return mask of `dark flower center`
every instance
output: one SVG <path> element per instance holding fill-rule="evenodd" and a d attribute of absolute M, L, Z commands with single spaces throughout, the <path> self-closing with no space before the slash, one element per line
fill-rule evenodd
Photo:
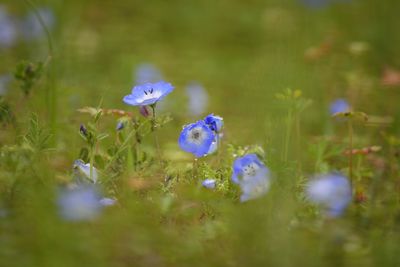
<path fill-rule="evenodd" d="M 154 90 L 152 87 L 151 89 L 147 91 L 148 90 L 144 90 L 145 95 L 151 94 L 155 91 Z"/>

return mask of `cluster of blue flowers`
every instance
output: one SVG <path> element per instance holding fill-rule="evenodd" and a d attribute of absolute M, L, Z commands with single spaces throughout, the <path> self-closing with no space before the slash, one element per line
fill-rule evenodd
<path fill-rule="evenodd" d="M 210 114 L 203 120 L 198 121 L 194 123 L 184 126 L 179 138 L 179 144 L 182 150 L 194 154 L 198 158 L 214 153 L 217 149 L 220 138 L 220 133 L 222 129 L 223 125 L 223 119 L 220 117 L 213 114 Z"/>
<path fill-rule="evenodd" d="M 7 48 L 11 47 L 16 44 L 19 38 L 27 41 L 31 41 L 40 39 L 45 36 L 45 32 L 36 15 L 33 11 L 30 11 L 24 18 L 20 19 L 8 13 L 6 6 L 0 6 L 0 48 Z M 48 29 L 51 30 L 55 23 L 55 18 L 53 13 L 51 9 L 46 7 L 41 7 L 37 9 L 37 12 Z"/>
<path fill-rule="evenodd" d="M 98 174 L 96 169 L 85 163 L 78 159 L 74 164 L 74 178 L 79 186 L 72 190 L 66 190 L 60 194 L 59 203 L 62 215 L 65 219 L 74 221 L 94 219 L 99 215 L 102 207 L 114 205 L 116 200 L 109 198 L 101 198 L 94 186 L 98 179 Z M 339 174 L 329 174 L 321 176 L 309 182 L 307 186 L 307 194 L 310 201 L 320 205 L 326 210 L 327 217 L 336 217 L 342 214 L 352 199 L 352 192 L 350 184 L 347 178 Z M 213 153 L 217 150 L 222 136 L 222 130 L 224 123 L 222 117 L 211 114 L 203 119 L 185 126 L 180 134 L 178 142 L 181 149 L 192 154 L 197 158 L 203 157 Z M 257 155 L 250 153 L 236 158 L 233 164 L 232 182 L 240 186 L 242 193 L 239 200 L 243 202 L 261 197 L 269 190 L 271 181 L 270 171 Z M 147 106 L 155 107 L 157 103 L 174 90 L 172 85 L 164 81 L 153 81 L 152 76 L 160 76 L 158 72 L 150 66 L 143 66 L 144 70 L 138 74 L 137 80 L 144 81 L 144 83 L 133 87 L 131 94 L 125 96 L 123 100 L 126 104 L 141 107 L 141 113 L 147 112 Z M 330 113 L 344 112 L 350 110 L 348 103 L 342 99 L 337 99 L 330 107 Z M 217 185 L 217 179 L 209 178 L 202 181 L 202 186 L 208 189 L 215 189 Z M 118 123 L 117 129 L 123 129 L 123 123 Z M 153 72 L 149 76 L 147 72 Z"/>

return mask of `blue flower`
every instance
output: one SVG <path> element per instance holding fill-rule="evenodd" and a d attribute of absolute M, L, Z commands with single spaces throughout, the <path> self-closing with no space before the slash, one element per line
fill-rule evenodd
<path fill-rule="evenodd" d="M 216 186 L 216 180 L 214 179 L 206 179 L 202 182 L 202 186 L 204 186 L 206 188 L 210 189 L 214 189 Z"/>
<path fill-rule="evenodd" d="M 213 115 L 215 114 L 211 114 L 207 116 L 206 116 L 205 120 L 204 118 L 205 123 L 209 126 L 212 131 L 216 132 L 220 132 L 223 126 L 223 118 L 219 116 Z"/>
<path fill-rule="evenodd" d="M 215 139 L 215 133 L 206 125 L 204 121 L 198 121 L 198 122 L 185 126 L 181 133 L 178 141 L 181 149 L 185 151 L 193 154 L 197 157 L 202 157 L 208 154 L 209 151 L 212 144 Z"/>
<path fill-rule="evenodd" d="M 92 177 L 90 177 L 90 163 L 85 164 L 82 160 L 79 159 L 74 161 L 73 167 L 74 171 L 74 179 L 79 183 L 77 184 L 85 183 L 89 182 L 94 184 L 96 183 L 98 178 L 98 174 L 96 169 L 97 168 L 93 167 L 92 172 Z"/>
<path fill-rule="evenodd" d="M 116 204 L 117 200 L 110 198 L 103 198 L 99 200 L 100 205 L 103 206 L 112 206 Z"/>
<path fill-rule="evenodd" d="M 171 84 L 162 81 L 155 83 L 147 83 L 140 85 L 134 87 L 131 94 L 124 97 L 123 100 L 126 104 L 136 106 L 143 106 L 150 105 L 154 104 L 164 98 L 168 94 L 172 92 L 174 88 Z"/>
<path fill-rule="evenodd" d="M 144 63 L 139 65 L 136 69 L 135 76 L 135 80 L 136 84 L 153 83 L 159 81 L 163 79 L 161 72 L 153 65 L 148 63 Z"/>
<path fill-rule="evenodd" d="M 309 182 L 307 186 L 307 195 L 311 202 L 321 205 L 326 211 L 328 216 L 333 217 L 337 217 L 341 215 L 345 210 L 351 201 L 352 199 L 352 193 L 350 183 L 348 179 L 340 174 L 332 173 L 319 176 L 315 179 Z"/>
<path fill-rule="evenodd" d="M 6 9 L 2 6 L 0 6 L 0 47 L 9 47 L 13 45 L 16 41 L 17 37 L 17 29 L 16 25 L 11 16 L 7 13 Z"/>
<path fill-rule="evenodd" d="M 116 130 L 119 131 L 120 131 L 125 127 L 123 122 L 119 121 L 116 126 Z"/>
<path fill-rule="evenodd" d="M 270 182 L 270 175 L 269 170 L 259 159 L 256 154 L 247 154 L 246 156 L 240 157 L 236 159 L 233 165 L 233 173 L 231 178 L 234 183 L 239 184 L 242 190 L 241 200 L 242 202 L 259 197 L 267 192 L 269 188 Z"/>
<path fill-rule="evenodd" d="M 100 198 L 96 190 L 92 187 L 80 187 L 70 190 L 64 190 L 60 192 L 58 200 L 58 205 L 60 210 L 60 214 L 65 220 L 72 221 L 85 221 L 92 220 L 96 218 L 100 215 L 102 205 L 100 204 L 99 199 Z"/>
<path fill-rule="evenodd" d="M 347 101 L 343 99 L 338 99 L 331 103 L 330 108 L 330 114 L 333 115 L 340 112 L 346 112 L 350 111 L 351 108 Z"/>
<path fill-rule="evenodd" d="M 26 17 L 22 23 L 22 32 L 25 39 L 29 41 L 30 40 L 43 38 L 44 37 L 46 33 L 36 15 L 32 10 Z M 51 9 L 46 7 L 42 7 L 37 10 L 39 14 L 44 23 L 48 30 L 51 30 L 53 27 L 55 22 L 55 18 L 53 13 Z"/>
<path fill-rule="evenodd" d="M 186 88 L 186 93 L 189 99 L 189 111 L 192 116 L 196 116 L 200 115 L 205 112 L 208 102 L 208 96 L 207 92 L 204 88 L 204 87 L 197 83 L 190 83 Z"/>

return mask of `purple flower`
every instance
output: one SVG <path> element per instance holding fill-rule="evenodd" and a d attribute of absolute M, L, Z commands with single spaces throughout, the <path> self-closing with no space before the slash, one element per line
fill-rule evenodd
<path fill-rule="evenodd" d="M 212 131 L 217 132 L 217 133 L 221 131 L 223 126 L 223 118 L 219 116 L 212 114 L 211 114 L 207 116 L 206 117 L 204 120 L 205 123 L 209 126 Z"/>
<path fill-rule="evenodd" d="M 259 159 L 255 154 L 247 154 L 246 156 L 240 157 L 236 159 L 233 165 L 233 169 L 232 180 L 234 183 L 239 184 L 242 190 L 241 202 L 260 197 L 268 191 L 270 183 L 270 174 L 268 169 Z"/>
<path fill-rule="evenodd" d="M 110 198 L 103 198 L 99 200 L 100 205 L 103 206 L 112 206 L 116 204 L 117 200 Z"/>
<path fill-rule="evenodd" d="M 99 196 L 96 191 L 93 187 L 80 187 L 70 190 L 64 190 L 60 192 L 58 200 L 58 204 L 60 212 L 61 217 L 69 221 L 86 221 L 96 219 L 100 214 L 102 205 L 99 202 Z"/>
<path fill-rule="evenodd" d="M 325 209 L 328 216 L 331 217 L 337 217 L 341 215 L 345 210 L 350 203 L 352 199 L 352 193 L 350 183 L 348 179 L 344 176 L 340 174 L 331 173 L 331 174 L 320 175 L 311 181 L 307 185 L 307 193 L 309 200 L 315 203 L 321 205 Z"/>
<path fill-rule="evenodd" d="M 197 157 L 202 157 L 207 155 L 215 139 L 215 133 L 206 125 L 204 121 L 199 121 L 185 126 L 181 133 L 178 141 L 181 149 L 185 151 L 193 154 Z"/>
<path fill-rule="evenodd" d="M 12 17 L 8 14 L 6 9 L 4 6 L 0 6 L 0 47 L 6 47 L 6 48 L 10 47 L 16 42 L 17 38 L 17 28 L 15 22 Z"/>
<path fill-rule="evenodd" d="M 142 106 L 151 105 L 163 99 L 167 95 L 173 91 L 174 87 L 169 83 L 163 82 L 165 81 L 161 81 L 156 83 L 147 83 L 140 85 L 134 87 L 131 94 L 124 97 L 123 100 L 126 104 L 134 106 Z"/>
<path fill-rule="evenodd" d="M 330 114 L 333 115 L 340 112 L 346 112 L 350 111 L 351 108 L 347 101 L 343 99 L 337 99 L 331 103 L 330 108 Z"/>
<path fill-rule="evenodd" d="M 94 166 L 92 169 L 92 177 L 90 177 L 90 163 L 85 163 L 81 160 L 79 159 L 74 161 L 73 168 L 74 172 L 74 176 L 75 182 L 76 180 L 78 184 L 84 184 L 88 182 L 95 184 L 97 182 L 98 176 L 97 170 Z"/>
<path fill-rule="evenodd" d="M 24 38 L 29 41 L 29 40 L 40 39 L 44 37 L 46 33 L 37 16 L 34 11 L 31 11 L 22 22 L 21 26 L 22 28 L 22 33 Z M 37 9 L 37 11 L 43 22 L 48 30 L 51 30 L 54 26 L 55 22 L 55 18 L 53 13 L 51 9 L 47 7 L 42 7 Z"/>
<path fill-rule="evenodd" d="M 153 83 L 154 83 L 163 79 L 161 72 L 153 65 L 149 63 L 144 63 L 139 65 L 136 69 L 135 76 L 135 80 L 136 84 Z"/>
<path fill-rule="evenodd" d="M 208 96 L 207 92 L 204 88 L 204 87 L 197 83 L 190 83 L 186 88 L 186 93 L 189 99 L 189 111 L 192 116 L 196 116 L 200 115 L 204 113 L 207 107 L 208 101 Z"/>
<path fill-rule="evenodd" d="M 206 188 L 210 189 L 214 189 L 216 186 L 216 180 L 214 179 L 206 179 L 202 182 L 202 186 L 204 186 Z"/>

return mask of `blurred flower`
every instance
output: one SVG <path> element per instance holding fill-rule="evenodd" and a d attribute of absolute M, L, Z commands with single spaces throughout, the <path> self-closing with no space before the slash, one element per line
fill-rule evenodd
<path fill-rule="evenodd" d="M 120 121 L 117 123 L 116 129 L 117 131 L 121 131 L 124 127 L 124 123 Z"/>
<path fill-rule="evenodd" d="M 131 94 L 124 97 L 123 100 L 126 104 L 136 106 L 142 106 L 151 105 L 161 100 L 168 94 L 172 92 L 174 88 L 171 84 L 162 81 L 155 83 L 147 83 L 140 85 L 135 86 L 132 90 Z"/>
<path fill-rule="evenodd" d="M 11 76 L 12 75 L 4 74 L 2 75 L 0 75 L 0 96 L 4 96 L 6 93 L 8 89 L 8 85 L 12 79 Z"/>
<path fill-rule="evenodd" d="M 216 180 L 214 179 L 206 179 L 202 182 L 202 186 L 204 186 L 206 188 L 210 189 L 214 189 L 216 186 Z"/>
<path fill-rule="evenodd" d="M 139 65 L 136 69 L 135 76 L 135 80 L 136 84 L 153 83 L 157 82 L 163 79 L 161 72 L 153 65 L 149 63 L 144 63 Z"/>
<path fill-rule="evenodd" d="M 197 83 L 190 83 L 186 88 L 186 93 L 189 99 L 189 111 L 192 116 L 198 116 L 205 112 L 208 102 L 208 94 L 206 90 L 205 90 L 203 86 Z"/>
<path fill-rule="evenodd" d="M 346 112 L 350 111 L 351 108 L 347 101 L 343 99 L 338 99 L 331 103 L 330 108 L 330 114 L 333 115 L 340 112 Z"/>
<path fill-rule="evenodd" d="M 218 133 L 219 132 L 220 132 L 223 126 L 223 118 L 219 116 L 213 115 L 215 114 L 209 114 L 204 120 L 205 123 L 209 126 L 211 130 Z"/>
<path fill-rule="evenodd" d="M 356 42 L 351 42 L 349 45 L 349 52 L 354 55 L 357 56 L 361 55 L 368 51 L 370 49 L 370 45 L 368 43 L 360 41 L 354 41 Z"/>
<path fill-rule="evenodd" d="M 86 129 L 85 125 L 81 124 L 80 126 L 80 130 L 79 128 L 81 134 L 84 136 L 87 136 L 88 132 L 87 131 L 87 127 Z"/>
<path fill-rule="evenodd" d="M 352 196 L 351 187 L 348 179 L 340 174 L 330 173 L 332 174 L 328 174 L 322 175 L 313 180 L 308 183 L 307 188 L 307 193 L 308 197 L 311 201 L 324 207 L 329 217 L 335 217 L 340 216 L 347 207 L 352 200 Z"/>
<path fill-rule="evenodd" d="M 211 144 L 207 153 L 208 154 L 213 154 L 218 149 L 219 141 L 220 138 L 218 134 L 215 134 L 215 137 Z"/>
<path fill-rule="evenodd" d="M 149 108 L 150 107 L 144 106 L 140 106 L 140 109 L 139 110 L 141 115 L 147 118 L 148 117 L 151 115 Z"/>
<path fill-rule="evenodd" d="M 233 169 L 232 180 L 235 183 L 240 185 L 242 190 L 241 200 L 242 202 L 259 197 L 267 192 L 269 188 L 270 180 L 270 174 L 268 169 L 259 159 L 256 154 L 248 154 L 244 156 L 236 159 L 233 165 Z"/>
<path fill-rule="evenodd" d="M 331 0 L 299 0 L 306 6 L 312 8 L 322 8 L 328 6 L 330 4 Z"/>
<path fill-rule="evenodd" d="M 202 157 L 208 154 L 209 151 L 212 144 L 215 139 L 215 133 L 206 125 L 204 121 L 198 121 L 198 122 L 186 125 L 181 133 L 178 141 L 181 149 L 185 151 L 193 154 L 197 157 Z"/>
<path fill-rule="evenodd" d="M 103 198 L 99 200 L 100 205 L 103 206 L 112 206 L 116 204 L 117 200 L 109 198 Z"/>
<path fill-rule="evenodd" d="M 400 71 L 395 69 L 390 68 L 386 67 L 384 71 L 382 76 L 381 83 L 382 85 L 387 86 L 399 86 L 400 84 Z"/>
<path fill-rule="evenodd" d="M 300 0 L 302 3 L 308 7 L 317 9 L 324 8 L 334 3 L 349 3 L 353 0 Z"/>
<path fill-rule="evenodd" d="M 98 176 L 98 175 L 97 171 L 95 167 L 93 167 L 92 172 L 92 177 L 90 177 L 90 163 L 85 164 L 82 160 L 78 159 L 77 161 L 76 159 L 73 165 L 74 179 L 79 183 L 86 183 L 89 181 L 93 184 L 97 182 Z"/>
<path fill-rule="evenodd" d="M 64 190 L 60 192 L 58 200 L 58 205 L 60 210 L 60 214 L 65 220 L 72 221 L 83 221 L 92 220 L 96 218 L 100 215 L 102 205 L 99 201 L 99 197 L 96 191 L 93 187 L 80 187 L 70 190 Z"/>
<path fill-rule="evenodd" d="M 37 16 L 34 11 L 30 11 L 26 17 L 21 24 L 21 29 L 23 36 L 27 41 L 31 40 L 43 38 L 46 34 Z M 47 7 L 42 7 L 37 9 L 37 12 L 41 18 L 46 27 L 50 31 L 54 27 L 55 19 L 54 15 L 51 9 Z"/>
<path fill-rule="evenodd" d="M 0 47 L 10 47 L 16 42 L 17 36 L 17 28 L 15 22 L 14 22 L 12 17 L 8 14 L 6 9 L 4 6 L 0 6 Z"/>

